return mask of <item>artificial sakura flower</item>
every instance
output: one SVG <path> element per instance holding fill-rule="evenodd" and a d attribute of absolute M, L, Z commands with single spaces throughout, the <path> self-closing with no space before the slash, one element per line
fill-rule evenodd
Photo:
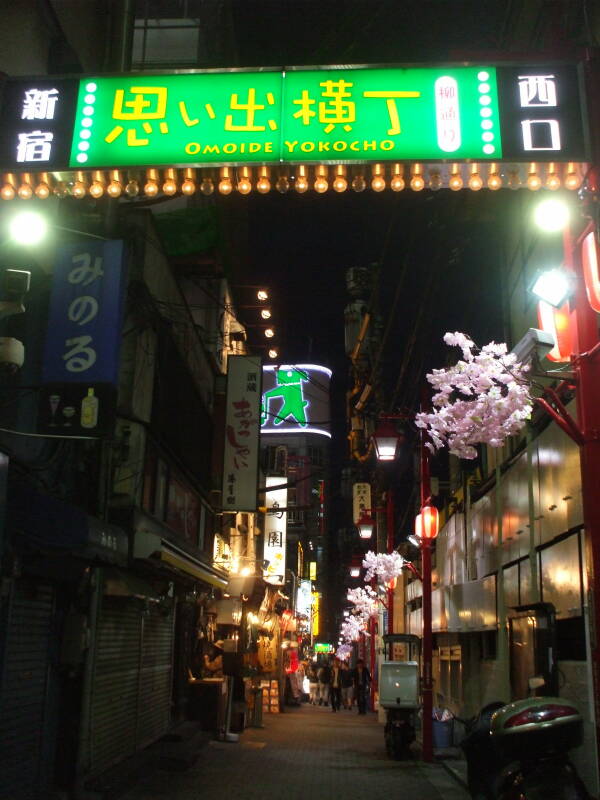
<path fill-rule="evenodd" d="M 340 628 L 340 636 L 345 643 L 349 643 L 358 640 L 361 634 L 369 635 L 366 630 L 367 626 L 367 621 L 358 616 L 351 615 L 345 619 Z"/>
<path fill-rule="evenodd" d="M 475 444 L 482 443 L 495 447 L 502 446 L 507 437 L 518 433 L 530 417 L 533 405 L 526 375 L 527 367 L 517 362 L 514 354 L 508 353 L 506 344 L 491 342 L 478 351 L 473 341 L 462 332 L 445 333 L 444 340 L 448 345 L 461 347 L 463 359 L 449 369 L 435 369 L 426 376 L 435 391 L 432 400 L 434 408 L 430 413 L 423 412 L 416 415 L 416 425 L 426 430 L 431 441 L 425 444 L 432 452 L 446 445 L 457 456 L 468 459 L 477 458 Z"/>
<path fill-rule="evenodd" d="M 368 618 L 377 614 L 378 606 L 378 602 L 377 595 L 371 587 L 368 586 L 364 588 L 361 587 L 349 590 L 347 596 L 348 601 L 352 603 L 355 607 L 355 613 L 359 616 Z"/>
<path fill-rule="evenodd" d="M 376 576 L 379 583 L 387 584 L 401 574 L 404 564 L 404 559 L 400 554 L 395 551 L 389 554 L 381 553 L 376 554 L 372 551 L 368 551 L 365 555 L 362 564 L 366 571 L 365 577 L 365 581 L 369 582 Z"/>
<path fill-rule="evenodd" d="M 345 660 L 349 659 L 353 651 L 352 645 L 346 643 L 342 643 L 344 644 L 339 645 L 336 651 L 336 656 L 338 659 Z"/>

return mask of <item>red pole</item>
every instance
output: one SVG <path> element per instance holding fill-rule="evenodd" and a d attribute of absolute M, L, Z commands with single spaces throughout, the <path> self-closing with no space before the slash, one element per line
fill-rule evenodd
<path fill-rule="evenodd" d="M 423 647 L 422 659 L 423 663 L 422 686 L 423 714 L 423 725 L 422 736 L 423 758 L 425 762 L 433 761 L 432 725 L 433 705 L 432 658 L 432 629 L 431 566 L 431 542 L 424 538 L 421 545 L 422 565 L 422 613 Z M 421 509 L 429 502 L 431 493 L 430 482 L 429 452 L 425 444 L 425 433 L 422 431 L 420 460 L 421 464 Z M 422 405 L 423 411 L 429 407 L 428 398 L 424 392 Z"/>
<path fill-rule="evenodd" d="M 576 279 L 575 309 L 572 318 L 575 324 L 576 343 L 575 348 L 578 355 L 573 356 L 577 388 L 576 395 L 578 423 L 583 434 L 583 441 L 580 445 L 580 460 L 588 590 L 588 606 L 590 630 L 591 662 L 595 716 L 597 759 L 600 764 L 600 645 L 597 628 L 600 621 L 600 587 L 596 579 L 600 579 L 600 503 L 597 496 L 598 478 L 600 474 L 600 348 L 589 354 L 599 342 L 597 316 L 588 301 L 585 289 L 579 244 L 567 233 L 564 238 L 564 249 L 565 265 L 574 272 Z"/>
<path fill-rule="evenodd" d="M 393 493 L 390 487 L 387 492 L 386 503 L 386 516 L 387 538 L 387 550 L 388 554 L 393 552 L 395 536 L 394 535 L 394 508 Z M 394 632 L 394 588 L 388 588 L 387 595 L 387 605 L 388 633 L 391 634 Z"/>

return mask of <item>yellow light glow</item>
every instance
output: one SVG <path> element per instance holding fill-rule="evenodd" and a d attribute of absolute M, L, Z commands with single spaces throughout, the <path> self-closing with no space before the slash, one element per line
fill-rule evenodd
<path fill-rule="evenodd" d="M 264 319 L 270 319 L 271 317 L 271 311 L 268 309 L 263 309 L 261 312 L 261 317 Z"/>
<path fill-rule="evenodd" d="M 158 184 L 153 180 L 148 180 L 144 186 L 144 191 L 145 195 L 149 197 L 153 197 L 157 196 L 159 189 Z"/>
<path fill-rule="evenodd" d="M 496 165 L 491 165 L 490 172 L 488 178 L 487 184 L 489 189 L 493 191 L 499 190 L 502 186 L 502 179 L 501 175 L 497 172 Z"/>
<path fill-rule="evenodd" d="M 30 200 L 33 194 L 33 189 L 29 183 L 22 183 L 19 187 L 17 193 L 19 198 L 23 200 Z"/>
<path fill-rule="evenodd" d="M 230 178 L 222 178 L 218 185 L 218 189 L 220 194 L 227 195 L 231 194 L 233 188 L 232 183 Z"/>
<path fill-rule="evenodd" d="M 410 186 L 413 191 L 420 191 L 424 189 L 425 185 L 425 181 L 422 174 L 422 170 L 420 164 L 414 164 L 412 168 L 412 176 L 410 182 Z"/>
<path fill-rule="evenodd" d="M 175 194 L 177 190 L 177 185 L 174 179 L 167 179 L 163 184 L 162 190 L 165 195 L 171 196 Z"/>
<path fill-rule="evenodd" d="M 449 181 L 449 188 L 453 191 L 458 191 L 462 189 L 464 184 L 460 170 L 460 165 L 456 164 L 453 164 Z"/>
<path fill-rule="evenodd" d="M 256 188 L 259 193 L 264 194 L 268 193 L 271 189 L 270 171 L 269 167 L 263 166 L 259 168 L 259 177 Z"/>
<path fill-rule="evenodd" d="M 526 183 L 529 190 L 536 191 L 540 189 L 542 185 L 542 180 L 540 176 L 537 171 L 537 163 L 531 163 Z"/>
<path fill-rule="evenodd" d="M 580 179 L 576 171 L 575 165 L 571 161 L 567 167 L 567 174 L 564 181 L 564 187 L 569 190 L 575 190 L 579 188 L 580 184 Z"/>
<path fill-rule="evenodd" d="M 274 359 L 278 357 L 278 351 L 275 349 L 269 349 L 268 354 L 269 358 L 270 358 Z"/>
<path fill-rule="evenodd" d="M 51 190 L 50 190 L 48 174 L 46 173 L 41 173 L 39 177 L 39 181 L 37 187 L 36 185 L 35 193 L 38 198 L 43 200 L 48 198 L 50 194 Z"/>
<path fill-rule="evenodd" d="M 317 193 L 325 193 L 328 189 L 328 181 L 323 177 L 321 176 L 316 179 L 314 184 L 314 188 Z"/>
<path fill-rule="evenodd" d="M 119 181 L 113 180 L 108 184 L 106 192 L 112 199 L 117 198 L 121 195 L 122 191 L 122 187 Z"/>
<path fill-rule="evenodd" d="M 262 289 L 257 292 L 257 299 L 260 301 L 265 301 L 267 300 L 269 296 L 267 291 Z"/>
<path fill-rule="evenodd" d="M 4 200 L 10 200 L 14 199 L 16 194 L 13 186 L 9 183 L 5 183 L 0 190 L 0 197 Z"/>
<path fill-rule="evenodd" d="M 264 332 L 265 337 L 269 338 L 273 338 L 275 334 L 275 332 L 273 328 L 266 328 Z"/>
<path fill-rule="evenodd" d="M 83 182 L 78 180 L 74 184 L 72 190 L 72 194 L 74 198 L 79 199 L 83 199 L 86 194 L 86 188 Z"/>
<path fill-rule="evenodd" d="M 468 183 L 469 187 L 472 191 L 479 191 L 483 186 L 483 180 L 479 172 L 479 168 L 477 164 L 472 164 L 470 170 L 470 174 Z"/>
<path fill-rule="evenodd" d="M 181 189 L 182 193 L 187 196 L 190 196 L 194 194 L 196 190 L 196 186 L 194 181 L 188 178 L 183 181 Z"/>
<path fill-rule="evenodd" d="M 333 190 L 339 193 L 346 191 L 348 187 L 347 179 L 343 176 L 337 176 L 333 182 Z"/>
<path fill-rule="evenodd" d="M 390 187 L 394 192 L 398 192 L 404 190 L 405 184 L 404 178 L 400 175 L 394 175 L 391 180 Z"/>
<path fill-rule="evenodd" d="M 372 175 L 371 186 L 372 190 L 376 192 L 380 192 L 384 190 L 386 186 L 385 175 L 384 168 L 382 164 L 374 164 L 372 167 Z"/>

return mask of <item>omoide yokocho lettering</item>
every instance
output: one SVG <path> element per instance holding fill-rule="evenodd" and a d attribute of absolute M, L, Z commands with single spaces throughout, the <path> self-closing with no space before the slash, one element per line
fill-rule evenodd
<path fill-rule="evenodd" d="M 354 153 L 363 153 L 383 151 L 388 152 L 395 148 L 395 143 L 391 140 L 362 140 L 346 141 L 342 140 L 330 141 L 310 141 L 286 140 L 282 143 L 284 148 L 283 155 L 298 153 L 326 153 L 330 152 L 339 153 L 350 151 Z M 203 155 L 238 155 L 264 153 L 277 156 L 276 144 L 271 141 L 261 143 L 257 142 L 230 142 L 222 144 L 211 144 L 193 141 L 187 143 L 184 149 L 186 154 L 190 156 Z"/>

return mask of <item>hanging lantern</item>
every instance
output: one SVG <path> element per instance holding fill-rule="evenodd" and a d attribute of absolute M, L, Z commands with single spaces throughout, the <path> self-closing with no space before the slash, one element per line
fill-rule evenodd
<path fill-rule="evenodd" d="M 375 522 L 374 520 L 367 511 L 363 511 L 357 522 L 357 526 L 360 538 L 363 539 L 370 539 L 374 532 Z"/>
<path fill-rule="evenodd" d="M 372 437 L 372 439 L 375 449 L 378 461 L 391 461 L 395 459 L 400 441 L 400 436 L 394 425 L 389 420 L 383 420 L 378 425 Z"/>
<path fill-rule="evenodd" d="M 437 508 L 433 506 L 424 506 L 417 518 L 421 521 L 416 525 L 416 533 L 424 540 L 431 540 L 437 537 L 439 530 L 439 513 Z"/>

